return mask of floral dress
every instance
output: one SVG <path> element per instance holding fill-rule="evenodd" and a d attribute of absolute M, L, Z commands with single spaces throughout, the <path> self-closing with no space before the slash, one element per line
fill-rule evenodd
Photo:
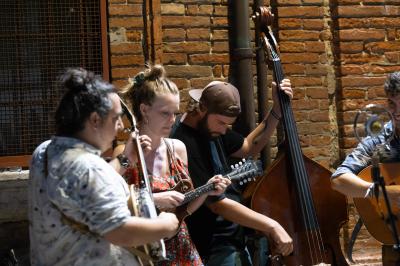
<path fill-rule="evenodd" d="M 195 246 L 190 237 L 186 223 L 182 221 L 180 228 L 177 234 L 173 238 L 163 241 L 165 242 L 167 257 L 168 261 L 159 262 L 157 265 L 164 266 L 164 265 L 179 266 L 196 266 L 203 265 L 199 254 Z M 153 193 L 165 191 L 172 189 L 179 181 L 181 179 L 190 179 L 187 168 L 182 161 L 175 157 L 174 152 L 171 148 L 169 143 L 164 139 L 164 143 L 167 145 L 168 159 L 170 174 L 165 176 L 150 176 L 152 189 Z M 129 184 L 137 182 L 137 168 L 131 168 L 125 173 L 126 179 Z"/>

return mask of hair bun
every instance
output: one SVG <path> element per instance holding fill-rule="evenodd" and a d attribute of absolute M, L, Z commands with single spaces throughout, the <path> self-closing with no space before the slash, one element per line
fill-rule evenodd
<path fill-rule="evenodd" d="M 151 80 L 155 80 L 163 78 L 165 78 L 166 72 L 165 68 L 161 65 L 159 64 L 155 64 L 157 65 L 149 66 L 148 65 L 148 70 L 147 70 L 145 75 L 146 79 Z"/>
<path fill-rule="evenodd" d="M 70 91 L 77 92 L 84 91 L 88 91 L 92 89 L 93 84 L 92 84 L 95 79 L 95 74 L 82 68 L 68 68 L 63 75 L 62 74 L 61 81 L 62 85 Z"/>

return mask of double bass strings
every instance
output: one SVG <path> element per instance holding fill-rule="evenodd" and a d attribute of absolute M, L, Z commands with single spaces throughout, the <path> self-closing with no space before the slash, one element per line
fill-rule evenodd
<path fill-rule="evenodd" d="M 306 232 L 310 254 L 314 264 L 324 260 L 324 250 L 321 231 L 320 230 L 312 197 L 310 185 L 308 181 L 308 175 L 306 171 L 302 153 L 301 150 L 296 127 L 289 97 L 284 92 L 278 91 L 279 98 L 280 100 L 284 123 L 287 134 L 286 135 L 290 149 L 290 154 L 292 161 L 292 169 L 295 175 L 296 185 L 299 195 L 303 221 L 306 231 Z M 280 60 L 277 54 L 271 49 L 271 55 L 274 68 L 275 78 L 278 87 L 284 76 Z"/>

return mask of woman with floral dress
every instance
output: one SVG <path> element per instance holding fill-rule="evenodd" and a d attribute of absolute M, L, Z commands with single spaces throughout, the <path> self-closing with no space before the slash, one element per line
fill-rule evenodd
<path fill-rule="evenodd" d="M 191 182 L 187 169 L 187 158 L 186 147 L 181 141 L 168 138 L 178 112 L 180 100 L 177 86 L 165 76 L 165 69 L 160 65 L 150 66 L 144 71 L 135 76 L 125 91 L 126 100 L 130 104 L 138 123 L 139 133 L 142 143 L 148 142 L 145 146 L 152 148 L 145 151 L 145 162 L 151 183 L 155 205 L 161 210 L 173 210 L 181 204 L 184 199 L 184 194 L 173 189 L 179 182 Z M 190 237 L 186 224 L 183 220 L 177 235 L 165 241 L 168 261 L 160 262 L 159 265 L 204 265 Z M 230 183 L 229 179 L 217 175 L 210 179 L 208 183 L 214 183 L 214 190 L 208 192 L 187 204 L 185 215 L 190 215 L 203 203 L 208 195 L 220 195 Z M 128 183 L 134 183 L 137 169 L 133 168 L 125 173 Z"/>

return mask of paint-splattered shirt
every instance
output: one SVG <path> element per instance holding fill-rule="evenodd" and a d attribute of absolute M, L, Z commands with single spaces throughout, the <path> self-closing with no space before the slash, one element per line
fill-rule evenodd
<path fill-rule="evenodd" d="M 332 177 L 333 178 L 337 177 L 345 173 L 352 173 L 357 174 L 366 167 L 371 164 L 371 160 L 374 150 L 377 150 L 381 162 L 395 162 L 400 161 L 400 140 L 396 135 L 391 141 L 390 139 L 392 135 L 393 129 L 392 123 L 390 122 L 384 126 L 383 132 L 375 137 L 367 137 L 349 154 L 341 165 L 337 169 L 333 174 Z"/>
<path fill-rule="evenodd" d="M 105 240 L 102 236 L 106 233 L 122 225 L 130 216 L 130 212 L 127 206 L 128 188 L 122 177 L 105 161 L 100 156 L 100 151 L 92 146 L 77 139 L 64 137 L 53 137 L 51 141 L 43 142 L 35 151 L 31 160 L 29 187 L 28 191 L 31 252 L 31 265 L 138 265 L 136 258 L 124 249 Z M 74 229 L 63 220 L 61 212 L 70 219 L 88 227 L 91 233 L 87 233 Z M 45 167 L 47 161 L 47 172 Z"/>

